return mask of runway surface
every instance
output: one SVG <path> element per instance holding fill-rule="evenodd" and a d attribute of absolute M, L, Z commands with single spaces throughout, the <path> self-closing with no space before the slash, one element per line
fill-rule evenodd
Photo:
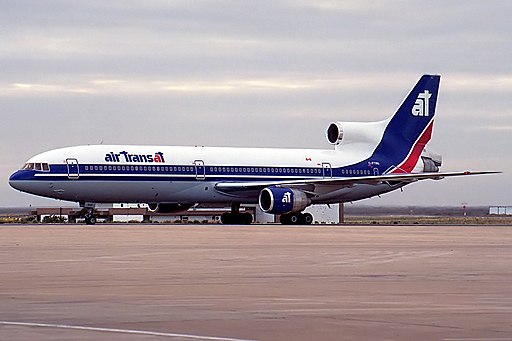
<path fill-rule="evenodd" d="M 512 227 L 382 226 L 320 226 L 300 227 L 286 226 L 99 225 L 93 227 L 77 226 L 0 226 L 0 340 L 329 340 L 512 340 Z"/>

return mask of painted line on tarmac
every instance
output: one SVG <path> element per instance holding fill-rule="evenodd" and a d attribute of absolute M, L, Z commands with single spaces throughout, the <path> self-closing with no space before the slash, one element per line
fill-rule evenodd
<path fill-rule="evenodd" d="M 512 338 L 508 337 L 510 338 L 454 338 L 444 339 L 444 341 L 512 341 Z"/>
<path fill-rule="evenodd" d="M 191 339 L 204 340 L 227 341 L 257 341 L 255 340 L 243 339 L 223 337 L 207 336 L 189 334 L 156 332 L 150 331 L 139 330 L 119 329 L 111 328 L 91 327 L 70 325 L 37 323 L 6 321 L 0 321 L 0 325 L 13 326 L 39 327 L 48 328 L 53 328 L 75 330 L 103 332 L 117 333 L 132 334 L 156 336 L 169 337 L 178 337 Z"/>

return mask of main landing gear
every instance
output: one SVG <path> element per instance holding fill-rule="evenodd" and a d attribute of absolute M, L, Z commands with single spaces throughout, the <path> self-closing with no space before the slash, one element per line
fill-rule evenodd
<path fill-rule="evenodd" d="M 227 212 L 222 214 L 221 217 L 221 222 L 224 224 L 231 224 L 236 225 L 234 224 L 248 225 L 252 223 L 253 222 L 253 218 L 252 214 L 247 212 L 243 213 L 239 212 L 240 207 L 240 203 L 232 203 L 231 208 L 231 212 Z"/>
<path fill-rule="evenodd" d="M 302 213 L 298 212 L 300 213 L 292 213 L 284 214 L 280 216 L 280 223 L 286 225 L 308 225 L 312 224 L 313 220 L 313 216 L 309 213 Z"/>

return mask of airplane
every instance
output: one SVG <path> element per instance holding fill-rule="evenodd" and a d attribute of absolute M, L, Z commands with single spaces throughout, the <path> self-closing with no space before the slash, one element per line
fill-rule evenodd
<path fill-rule="evenodd" d="M 222 224 L 249 224 L 253 222 L 252 214 L 240 212 L 240 204 L 257 204 L 263 212 L 279 215 L 281 224 L 311 224 L 314 219 L 311 214 L 302 212 L 310 205 L 351 202 L 383 194 L 420 180 L 431 179 L 437 180 L 447 177 L 500 173 L 492 171 L 477 171 L 440 172 L 441 156 L 427 151 L 426 146 L 431 138 L 440 81 L 440 75 L 426 75 L 422 76 L 393 115 L 385 120 L 374 122 L 332 122 L 326 132 L 328 142 L 335 146 L 331 150 L 301 149 L 114 145 L 86 145 L 51 150 L 32 157 L 23 167 L 10 176 L 9 183 L 14 189 L 40 196 L 76 202 L 83 207 L 86 224 L 95 224 L 94 205 L 101 203 L 146 203 L 150 211 L 163 214 L 186 210 L 196 204 L 222 204 L 231 206 L 231 211 L 221 215 Z"/>

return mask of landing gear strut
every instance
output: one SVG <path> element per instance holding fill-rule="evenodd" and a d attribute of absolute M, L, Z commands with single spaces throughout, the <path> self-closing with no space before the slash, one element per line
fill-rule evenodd
<path fill-rule="evenodd" d="M 232 203 L 231 208 L 231 212 L 227 212 L 222 214 L 221 217 L 221 222 L 224 224 L 237 224 L 248 225 L 252 223 L 253 222 L 253 218 L 252 214 L 247 212 L 243 213 L 239 212 L 240 207 L 240 203 Z"/>
<path fill-rule="evenodd" d="M 288 225 L 308 225 L 312 224 L 313 220 L 313 216 L 309 213 L 302 213 L 298 212 L 300 213 L 292 213 L 284 214 L 280 216 L 280 220 L 281 224 Z"/>

